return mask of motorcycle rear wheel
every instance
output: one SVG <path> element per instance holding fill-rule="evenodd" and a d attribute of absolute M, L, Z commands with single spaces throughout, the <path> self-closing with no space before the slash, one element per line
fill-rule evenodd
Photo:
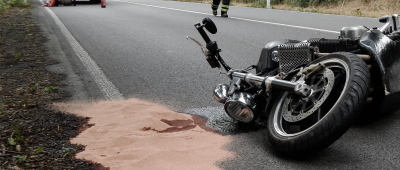
<path fill-rule="evenodd" d="M 309 154 L 326 148 L 343 135 L 350 127 L 357 118 L 366 101 L 370 84 L 370 74 L 366 63 L 360 58 L 353 53 L 338 52 L 323 57 L 316 60 L 309 64 L 321 63 L 325 65 L 328 71 L 319 73 L 324 76 L 319 76 L 319 80 L 317 79 L 318 75 L 316 74 L 307 80 L 310 85 L 320 86 L 313 89 L 319 93 L 311 93 L 315 96 L 310 98 L 311 102 L 286 91 L 280 95 L 275 102 L 268 119 L 268 131 L 269 139 L 273 148 L 282 154 L 295 156 Z M 326 72 L 330 72 L 330 76 L 325 76 Z M 296 113 L 296 109 L 301 110 Z"/>

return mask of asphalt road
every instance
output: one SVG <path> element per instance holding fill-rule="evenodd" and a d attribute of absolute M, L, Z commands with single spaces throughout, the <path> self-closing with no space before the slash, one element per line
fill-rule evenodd
<path fill-rule="evenodd" d="M 79 4 L 75 6 L 63 6 L 45 9 L 40 7 L 34 15 L 41 21 L 44 31 L 49 34 L 51 52 L 64 64 L 51 69 L 69 72 L 76 99 L 106 100 L 113 96 L 121 98 L 129 98 L 133 97 L 163 104 L 177 111 L 207 116 L 211 123 L 220 118 L 224 118 L 222 106 L 213 99 L 212 88 L 219 83 L 228 83 L 228 79 L 216 69 L 211 69 L 196 44 L 185 39 L 186 35 L 203 42 L 193 25 L 206 17 L 210 17 L 218 27 L 218 33 L 214 35 L 209 34 L 212 40 L 216 40 L 222 50 L 221 55 L 232 68 L 243 68 L 257 63 L 263 45 L 271 41 L 285 39 L 304 40 L 310 38 L 338 38 L 341 27 L 361 25 L 369 27 L 377 27 L 381 26 L 377 19 L 275 10 L 269 9 L 259 9 L 230 6 L 229 18 L 213 17 L 209 4 L 186 3 L 170 1 L 152 0 L 107 0 L 107 8 L 100 8 L 100 4 Z M 398 131 L 400 130 L 400 112 L 394 111 L 382 118 L 366 125 L 356 125 L 330 147 L 315 155 L 299 160 L 279 156 L 271 150 L 265 130 L 253 130 L 232 135 L 233 142 L 227 145 L 226 149 L 238 154 L 235 158 L 219 162 L 218 166 L 224 169 L 397 169 L 400 165 L 400 148 Z M 55 22 L 50 13 L 54 13 L 75 41 L 60 28 L 60 24 Z M 71 45 L 70 41 L 80 43 L 79 47 L 75 44 Z M 88 53 L 78 54 L 77 49 Z M 88 64 L 94 68 L 88 70 Z"/>

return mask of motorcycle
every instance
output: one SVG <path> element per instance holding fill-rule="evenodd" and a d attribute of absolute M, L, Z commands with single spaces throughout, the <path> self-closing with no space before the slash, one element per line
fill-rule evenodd
<path fill-rule="evenodd" d="M 230 80 L 229 84 L 219 84 L 214 88 L 213 93 L 216 100 L 224 105 L 225 112 L 233 119 L 241 123 L 250 124 L 259 119 L 266 121 L 270 143 L 275 150 L 285 155 L 302 155 L 319 151 L 329 146 L 344 134 L 356 120 L 374 114 L 394 101 L 399 101 L 400 87 L 400 48 L 400 34 L 399 15 L 385 16 L 379 19 L 383 26 L 371 29 L 364 26 L 344 27 L 340 30 L 339 39 L 312 38 L 302 41 L 290 39 L 270 42 L 262 50 L 258 63 L 245 69 L 234 69 L 228 66 L 222 58 L 216 41 L 211 40 L 203 28 L 212 34 L 217 33 L 217 28 L 210 18 L 204 18 L 201 22 L 194 25 L 206 43 L 204 48 L 200 42 L 188 36 L 187 39 L 192 40 L 199 45 L 211 68 L 219 68 L 221 73 L 223 68 Z"/>

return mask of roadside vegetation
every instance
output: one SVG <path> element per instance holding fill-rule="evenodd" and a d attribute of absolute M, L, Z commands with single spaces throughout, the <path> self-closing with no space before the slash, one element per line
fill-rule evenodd
<path fill-rule="evenodd" d="M 400 14 L 400 0 L 270 0 L 270 8 L 273 9 L 287 10 L 305 12 L 317 13 L 321 13 L 352 16 L 365 17 L 373 17 L 378 18 L 385 15 Z M 266 0 L 231 0 L 231 6 L 253 7 L 256 8 L 266 8 Z M 174 0 L 179 1 L 211 4 L 213 0 Z"/>
<path fill-rule="evenodd" d="M 66 89 L 67 85 L 63 83 L 65 79 L 66 75 L 50 72 L 45 67 L 58 63 L 46 54 L 46 48 L 44 44 L 47 40 L 41 31 L 38 25 L 32 16 L 31 5 L 29 1 L 19 0 L 0 0 L 0 170 L 7 169 L 77 169 L 81 170 L 104 169 L 108 169 L 99 164 L 88 161 L 75 158 L 76 153 L 84 150 L 85 146 L 70 143 L 69 140 L 75 137 L 83 130 L 91 126 L 88 122 L 90 118 L 82 117 L 78 117 L 75 115 L 53 110 L 47 106 L 54 102 L 60 102 L 69 98 L 70 94 Z"/>
<path fill-rule="evenodd" d="M 12 7 L 27 8 L 31 6 L 28 0 L 0 0 L 0 13 L 6 9 Z"/>

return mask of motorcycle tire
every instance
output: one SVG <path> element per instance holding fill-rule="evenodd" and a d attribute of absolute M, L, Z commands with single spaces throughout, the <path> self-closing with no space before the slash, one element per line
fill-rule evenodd
<path fill-rule="evenodd" d="M 381 117 L 385 116 L 388 111 L 390 111 L 391 110 L 386 107 L 385 108 L 383 104 L 385 100 L 385 90 L 382 83 L 382 77 L 377 67 L 372 67 L 372 69 L 370 69 L 371 79 L 371 87 L 369 93 L 368 99 L 371 100 L 366 105 L 361 113 L 360 117 L 357 121 L 358 124 L 368 124 L 374 121 L 378 121 Z"/>
<path fill-rule="evenodd" d="M 337 52 L 317 59 L 309 64 L 323 63 L 327 69 L 323 73 L 319 72 L 311 76 L 306 82 L 314 90 L 307 99 L 288 92 L 282 92 L 275 102 L 268 118 L 268 134 L 270 142 L 273 148 L 281 154 L 295 156 L 305 155 L 319 151 L 327 147 L 343 135 L 347 131 L 357 118 L 365 103 L 367 98 L 370 85 L 370 72 L 365 62 L 355 54 L 343 52 Z M 300 110 L 298 115 L 294 115 L 296 109 Z M 310 115 L 301 116 L 307 113 Z M 307 112 L 306 107 L 309 109 Z"/>

